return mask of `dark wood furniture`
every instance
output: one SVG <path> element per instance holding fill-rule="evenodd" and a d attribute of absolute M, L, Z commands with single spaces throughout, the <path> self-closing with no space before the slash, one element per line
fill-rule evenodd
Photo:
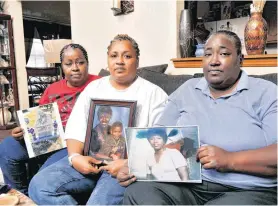
<path fill-rule="evenodd" d="M 16 125 L 16 121 L 15 112 L 19 109 L 19 105 L 17 85 L 16 69 L 15 64 L 14 45 L 13 41 L 12 20 L 10 15 L 0 14 L 0 130 L 4 130 L 14 128 Z"/>
<path fill-rule="evenodd" d="M 48 86 L 53 83 L 61 79 L 61 71 L 59 67 L 55 67 L 37 68 L 26 67 L 28 81 L 28 85 L 29 103 L 30 107 L 37 106 L 40 98 L 43 93 Z"/>

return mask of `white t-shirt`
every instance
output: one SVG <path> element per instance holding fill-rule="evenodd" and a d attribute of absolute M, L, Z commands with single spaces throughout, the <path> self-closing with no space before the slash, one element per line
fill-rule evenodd
<path fill-rule="evenodd" d="M 140 77 L 137 78 L 134 83 L 127 88 L 123 90 L 118 90 L 113 87 L 112 86 L 109 80 L 110 76 L 107 76 L 92 82 L 86 87 L 77 100 L 69 118 L 66 127 L 65 135 L 65 139 L 73 139 L 77 140 L 81 142 L 85 142 L 85 138 L 87 127 L 87 123 L 91 99 L 121 100 L 137 101 L 137 104 L 135 118 L 135 127 L 148 127 L 153 125 L 159 118 L 165 106 L 168 97 L 166 93 L 159 87 L 148 81 Z"/>
<path fill-rule="evenodd" d="M 172 149 L 166 148 L 161 157 L 160 158 L 159 162 L 157 163 L 155 159 L 154 152 L 148 155 L 147 163 L 147 167 L 148 169 L 147 174 L 151 174 L 152 173 L 157 180 L 172 181 L 180 181 L 181 179 L 177 171 L 178 168 L 183 167 L 187 165 L 186 161 L 182 154 L 176 149 Z"/>

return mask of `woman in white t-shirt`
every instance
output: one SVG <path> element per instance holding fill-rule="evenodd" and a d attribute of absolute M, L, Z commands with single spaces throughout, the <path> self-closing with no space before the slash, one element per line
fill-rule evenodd
<path fill-rule="evenodd" d="M 50 166 L 39 172 L 32 180 L 29 187 L 29 196 L 39 205 L 76 205 L 81 203 L 91 205 L 117 205 L 122 201 L 125 188 L 121 186 L 115 177 L 120 169 L 127 163 L 127 160 L 119 159 L 111 162 L 105 166 L 101 166 L 102 162 L 90 156 L 83 155 L 86 132 L 90 107 L 91 99 L 122 100 L 137 101 L 134 125 L 138 127 L 148 127 L 154 125 L 159 118 L 164 108 L 168 96 L 161 88 L 142 78 L 137 76 L 137 70 L 139 63 L 140 50 L 136 41 L 127 35 L 117 35 L 111 42 L 108 47 L 107 56 L 107 61 L 109 69 L 111 75 L 100 79 L 96 80 L 94 84 L 89 84 L 80 95 L 72 111 L 66 126 L 65 136 L 69 157 L 64 158 Z M 74 70 L 77 77 L 79 74 L 79 66 L 75 61 L 69 69 Z M 85 195 L 91 192 L 90 197 Z M 82 196 L 81 201 L 78 201 L 80 196 Z"/>
<path fill-rule="evenodd" d="M 155 151 L 148 155 L 147 162 L 147 179 L 159 180 L 168 181 L 184 181 L 188 180 L 188 173 L 186 165 L 186 161 L 182 154 L 176 149 L 171 149 L 165 147 L 168 137 L 165 128 L 153 128 L 148 130 L 147 135 L 148 140 Z"/>

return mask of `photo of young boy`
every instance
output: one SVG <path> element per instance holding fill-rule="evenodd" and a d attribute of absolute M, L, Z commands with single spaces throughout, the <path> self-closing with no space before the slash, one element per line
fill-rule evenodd
<path fill-rule="evenodd" d="M 99 150 L 93 154 L 92 152 L 91 154 L 92 156 L 100 160 L 104 160 L 107 164 L 107 162 L 119 159 L 123 159 L 125 154 L 125 139 L 123 136 L 123 125 L 120 121 L 116 121 L 111 125 L 110 130 L 110 134 L 104 136 L 104 140 L 102 144 L 101 145 Z"/>
<path fill-rule="evenodd" d="M 121 122 L 117 121 L 113 123 L 111 127 L 110 135 L 107 135 L 105 138 L 104 144 L 102 146 L 99 152 L 100 153 L 109 157 L 110 158 L 114 159 L 112 160 L 122 159 L 124 158 L 125 146 L 125 139 L 123 136 L 123 125 Z"/>
<path fill-rule="evenodd" d="M 96 159 L 101 161 L 104 165 L 116 160 L 126 158 L 126 148 L 124 134 L 124 128 L 133 126 L 133 122 L 135 111 L 136 106 L 136 102 L 132 101 L 116 101 L 92 100 L 91 105 L 88 122 L 85 145 L 84 150 L 84 154 L 92 157 Z"/>

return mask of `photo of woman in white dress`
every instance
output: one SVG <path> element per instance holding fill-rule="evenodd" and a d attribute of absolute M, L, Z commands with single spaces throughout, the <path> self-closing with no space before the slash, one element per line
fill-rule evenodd
<path fill-rule="evenodd" d="M 147 138 L 154 151 L 149 154 L 147 160 L 147 179 L 153 180 L 174 181 L 184 181 L 188 180 L 188 174 L 186 160 L 182 154 L 177 149 L 173 149 L 167 148 L 165 146 L 168 139 L 167 132 L 166 134 L 165 128 L 155 128 L 147 131 Z M 174 129 L 169 133 L 177 133 Z"/>
<path fill-rule="evenodd" d="M 192 182 L 201 183 L 201 169 L 200 162 L 196 162 L 195 154 L 196 148 L 199 148 L 199 133 L 198 126 L 194 125 L 187 125 L 189 126 L 177 127 L 153 127 L 143 128 L 129 127 L 125 129 L 126 146 L 127 150 L 128 159 L 129 173 L 135 176 L 138 181 L 176 182 Z"/>

